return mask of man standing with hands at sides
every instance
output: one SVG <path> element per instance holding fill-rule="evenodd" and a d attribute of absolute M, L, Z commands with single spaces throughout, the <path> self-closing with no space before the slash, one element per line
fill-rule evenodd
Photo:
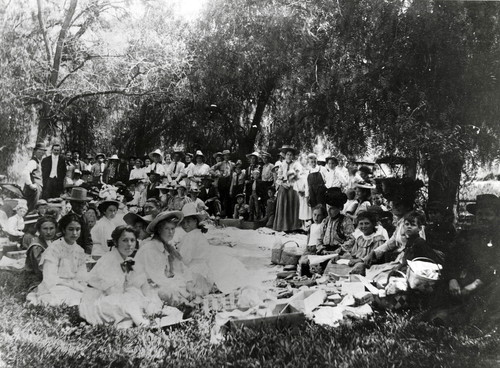
<path fill-rule="evenodd" d="M 28 209 L 28 213 L 34 209 L 42 194 L 43 184 L 41 164 L 41 161 L 44 155 L 47 150 L 44 143 L 36 143 L 32 157 L 22 172 L 23 183 L 24 182 L 23 194 L 27 201 Z"/>
<path fill-rule="evenodd" d="M 57 198 L 64 192 L 64 179 L 66 175 L 66 163 L 64 157 L 61 156 L 61 146 L 56 143 L 52 145 L 51 151 L 51 155 L 42 159 L 41 164 L 43 183 L 42 199 Z"/>

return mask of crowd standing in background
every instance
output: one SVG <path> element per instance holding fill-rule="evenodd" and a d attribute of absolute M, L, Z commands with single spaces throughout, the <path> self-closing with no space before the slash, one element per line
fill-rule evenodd
<path fill-rule="evenodd" d="M 233 159 L 229 149 L 215 153 L 210 159 L 198 150 L 193 154 L 175 150 L 166 154 L 157 148 L 145 157 L 122 157 L 100 153 L 82 155 L 78 150 L 62 152 L 60 144 L 52 145 L 49 156 L 44 144 L 37 144 L 22 174 L 24 200 L 19 200 L 14 208 L 0 207 L 0 226 L 4 234 L 27 249 L 26 267 L 41 282 L 29 295 L 28 300 L 35 304 L 60 304 L 79 305 L 81 315 L 92 323 L 119 323 L 123 326 L 147 324 L 146 317 L 159 311 L 163 302 L 173 306 L 192 303 L 216 288 L 225 292 L 244 284 L 244 266 L 209 249 L 204 221 L 210 219 L 216 223 L 225 218 L 254 222 L 280 232 L 304 232 L 308 235 L 306 252 L 299 261 L 299 272 L 304 275 L 324 272 L 331 262 L 313 265 L 308 262 L 311 256 L 335 254 L 345 259 L 353 273 L 367 276 L 374 281 L 386 279 L 393 271 L 406 271 L 408 261 L 418 257 L 424 257 L 444 266 L 441 290 L 447 297 L 429 301 L 434 308 L 430 318 L 446 325 L 461 319 L 468 307 L 468 319 L 487 311 L 490 316 L 500 316 L 493 297 L 499 293 L 498 279 L 500 200 L 494 195 L 479 196 L 476 204 L 467 208 L 476 218 L 473 228 L 457 232 L 452 209 L 438 201 L 419 207 L 417 197 L 423 182 L 406 178 L 375 178 L 370 166 L 349 164 L 344 156 L 320 158 L 312 152 L 301 159 L 295 146 L 283 146 L 275 160 L 269 152 L 255 151 L 246 156 L 247 162 Z M 98 261 L 89 274 L 85 267 L 85 253 Z M 218 272 L 228 267 L 233 271 L 231 283 Z"/>

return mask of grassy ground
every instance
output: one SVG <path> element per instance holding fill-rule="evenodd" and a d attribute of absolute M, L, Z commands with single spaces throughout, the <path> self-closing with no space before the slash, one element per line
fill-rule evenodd
<path fill-rule="evenodd" d="M 229 334 L 225 343 L 213 346 L 209 342 L 211 322 L 209 318 L 197 314 L 193 321 L 179 328 L 154 332 L 143 329 L 117 330 L 111 327 L 92 327 L 83 322 L 74 308 L 43 308 L 25 305 L 25 296 L 28 283 L 19 275 L 0 271 L 0 367 L 160 367 L 316 367 L 323 366 L 346 367 L 498 367 L 500 363 L 500 333 L 496 332 L 485 335 L 472 328 L 462 328 L 454 331 L 427 325 L 406 314 L 377 314 L 371 320 L 349 323 L 337 328 L 326 328 L 309 323 L 297 331 L 238 330 Z"/>

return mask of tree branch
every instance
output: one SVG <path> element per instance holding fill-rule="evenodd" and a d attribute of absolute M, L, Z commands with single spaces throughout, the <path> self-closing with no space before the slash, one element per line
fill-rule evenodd
<path fill-rule="evenodd" d="M 74 15 L 78 1 L 79 0 L 71 0 L 71 2 L 67 12 L 58 38 L 57 43 L 56 49 L 54 57 L 53 65 L 50 77 L 50 84 L 56 87 L 59 74 L 61 60 L 63 49 L 64 44 L 66 40 L 66 36 L 72 19 Z"/>
<path fill-rule="evenodd" d="M 44 23 L 43 18 L 42 0 L 37 0 L 37 4 L 38 12 L 37 16 L 43 39 L 46 52 L 47 60 L 48 64 L 50 65 L 52 61 L 51 51 Z"/>

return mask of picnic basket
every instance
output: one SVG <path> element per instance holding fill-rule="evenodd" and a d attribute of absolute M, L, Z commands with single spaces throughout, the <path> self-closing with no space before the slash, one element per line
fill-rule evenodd
<path fill-rule="evenodd" d="M 273 246 L 271 257 L 271 263 L 279 265 L 297 265 L 300 258 L 303 254 L 300 247 L 298 243 L 292 240 L 289 240 L 282 243 L 281 239 L 277 239 Z M 297 246 L 286 250 L 285 245 L 291 243 L 293 243 Z"/>
<path fill-rule="evenodd" d="M 410 289 L 417 290 L 421 292 L 428 293 L 432 293 L 434 289 L 434 285 L 437 283 L 440 278 L 441 274 L 440 270 L 441 266 L 431 259 L 424 257 L 416 257 L 412 261 L 408 261 L 407 276 L 408 284 Z M 417 269 L 417 263 L 416 262 L 429 263 L 429 270 L 434 270 L 437 274 L 437 278 L 432 278 L 427 276 Z"/>
<path fill-rule="evenodd" d="M 406 292 L 400 292 L 395 294 L 390 295 L 384 294 L 383 296 L 379 295 L 374 295 L 374 303 L 381 309 L 394 311 L 408 308 L 410 305 L 410 295 Z M 387 280 L 388 284 L 390 277 L 400 277 L 406 279 L 406 275 L 399 271 L 393 271 L 388 274 Z"/>

